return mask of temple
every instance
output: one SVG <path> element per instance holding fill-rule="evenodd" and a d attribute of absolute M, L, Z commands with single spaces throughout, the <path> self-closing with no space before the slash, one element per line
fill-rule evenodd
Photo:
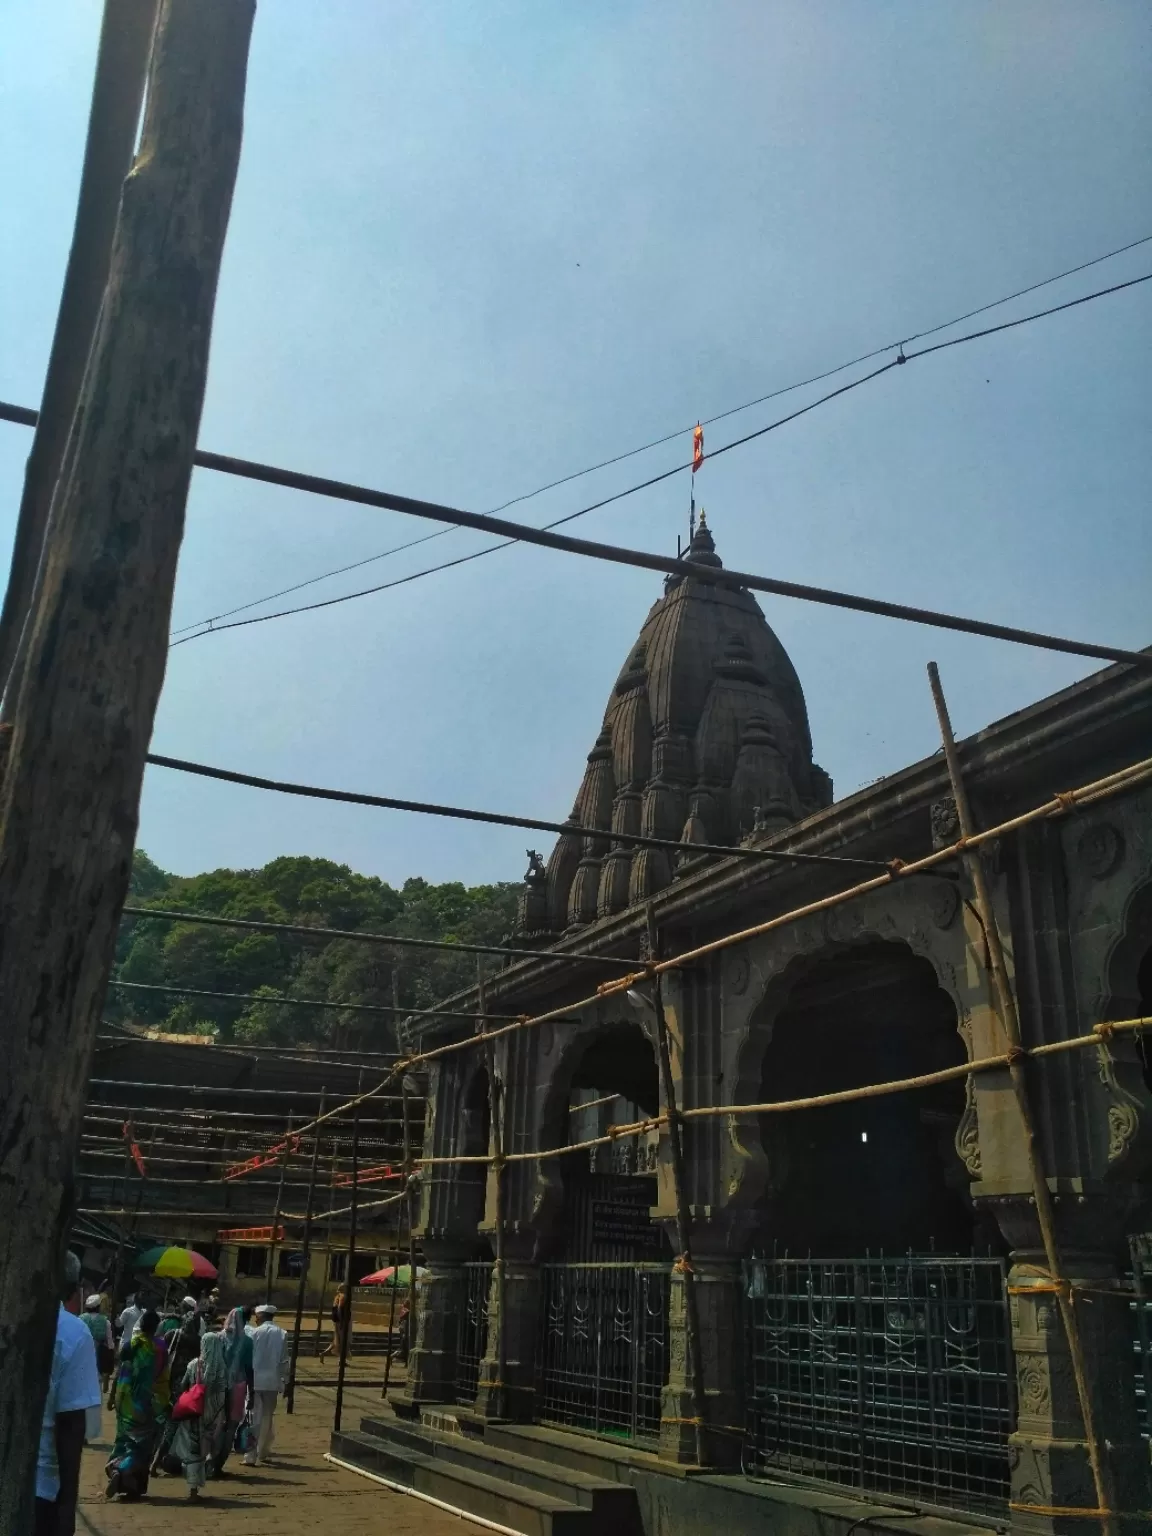
<path fill-rule="evenodd" d="M 434 1163 L 423 1176 L 418 1236 L 426 1259 L 406 1396 L 386 1415 L 334 1439 L 337 1454 L 522 1532 L 599 1523 L 648 1535 L 715 1528 L 935 1531 L 941 1523 L 1082 1536 L 1100 1517 L 1067 1339 L 1042 1251 L 1026 1142 L 1007 1067 L 965 1074 L 964 1063 L 1005 1050 L 969 871 L 958 856 L 913 879 L 883 874 L 957 841 L 957 813 L 944 756 L 936 754 L 839 801 L 813 757 L 803 689 L 752 594 L 717 584 L 713 533 L 701 525 L 686 558 L 701 574 L 668 580 L 616 680 L 564 834 L 546 860 L 531 852 L 515 942 L 543 952 L 508 964 L 455 1006 L 550 1019 L 429 1063 L 425 1152 L 432 1157 L 507 1155 L 507 1163 Z M 990 841 L 981 855 L 1027 1046 L 1059 1043 L 1105 1022 L 1152 1013 L 1152 785 L 1146 773 L 1073 800 L 1052 795 L 1099 782 L 1146 757 L 1152 737 L 1152 673 L 1115 665 L 960 742 L 959 760 L 979 827 L 992 828 L 1050 801 L 1056 810 Z M 1136 1529 L 1149 1506 L 1143 1293 L 1152 1155 L 1152 1102 L 1138 1036 L 1120 1033 L 1028 1064 L 1038 1154 L 1051 1192 L 1065 1279 L 1073 1285 L 1116 1529 Z M 668 972 L 664 982 L 671 1074 L 682 1122 L 692 1277 L 677 1259 L 677 1192 L 666 1124 L 613 1134 L 666 1110 L 651 987 L 598 995 L 597 986 L 643 964 L 653 923 L 662 955 L 677 955 L 805 907 L 807 913 Z M 767 1105 L 928 1074 L 923 1088 L 803 1110 L 692 1116 L 713 1106 Z M 419 1051 L 465 1038 L 469 1025 L 410 1020 L 406 1045 Z M 698 1319 L 705 1411 L 692 1392 L 689 1283 Z M 862 866 L 716 853 L 720 847 L 866 861 Z M 820 902 L 878 869 L 873 890 L 839 906 Z M 632 832 L 682 846 L 637 848 L 620 839 Z"/>

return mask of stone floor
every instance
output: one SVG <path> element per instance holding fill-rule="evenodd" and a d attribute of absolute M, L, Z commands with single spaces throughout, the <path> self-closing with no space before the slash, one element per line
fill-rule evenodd
<path fill-rule="evenodd" d="M 198 1500 L 190 1502 L 183 1479 L 153 1477 L 147 1500 L 133 1504 L 104 1502 L 102 1469 L 109 1449 L 109 1439 L 91 1443 L 84 1454 L 77 1536 L 260 1536 L 313 1536 L 329 1530 L 344 1536 L 461 1536 L 480 1528 L 423 1501 L 397 1493 L 324 1461 L 331 1433 L 335 1392 L 331 1386 L 309 1386 L 309 1380 L 333 1380 L 333 1362 L 302 1361 L 294 1414 L 288 1417 L 281 1400 L 276 1417 L 276 1441 L 269 1465 L 247 1469 L 235 1455 L 228 1464 L 232 1474 L 218 1483 L 209 1483 Z M 344 1424 L 357 1427 L 361 1415 L 380 1411 L 380 1388 L 349 1385 L 345 1389 Z M 353 1361 L 348 1383 L 380 1377 L 383 1361 Z M 104 1413 L 105 1437 L 112 1432 L 112 1414 Z"/>

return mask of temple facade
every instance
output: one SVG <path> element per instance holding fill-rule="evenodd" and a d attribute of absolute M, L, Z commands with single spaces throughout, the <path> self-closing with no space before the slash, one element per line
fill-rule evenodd
<path fill-rule="evenodd" d="M 667 1126 L 613 1134 L 664 1109 L 651 987 L 602 997 L 596 987 L 646 959 L 650 919 L 665 957 L 817 903 L 898 859 L 906 864 L 959 837 L 945 759 L 936 754 L 839 801 L 814 759 L 803 693 L 792 665 L 751 594 L 708 579 L 720 565 L 710 530 L 700 527 L 687 555 L 702 575 L 667 581 L 613 687 L 565 835 L 546 859 L 530 854 L 516 942 L 549 951 L 508 965 L 487 979 L 483 1004 L 494 1020 L 549 1013 L 550 1020 L 430 1063 L 425 1150 L 433 1158 L 505 1153 L 512 1161 L 432 1164 L 422 1180 L 419 1236 L 425 1258 L 406 1402 L 409 1435 L 447 1421 L 502 1478 L 510 1455 L 599 1471 L 634 1488 L 645 1531 L 840 1520 L 938 1518 L 1084 1536 L 1097 1503 L 1067 1341 L 1040 1242 L 1025 1138 L 1007 1068 L 965 1075 L 964 1062 L 1004 1052 L 983 927 L 960 858 L 716 950 L 664 977 L 674 1095 L 682 1113 L 692 1278 L 676 1260 L 676 1192 Z M 1131 1032 L 1029 1063 L 1026 1072 L 1066 1279 L 1072 1281 L 1113 1511 L 1134 1530 L 1150 1504 L 1141 1292 L 1152 1173 L 1152 1102 L 1142 1044 Z M 982 856 L 1027 1046 L 1061 1042 L 1109 1021 L 1152 1013 L 1152 780 L 1135 775 L 1118 793 L 1084 798 L 987 844 Z M 1063 792 L 1094 783 L 1147 757 L 1152 740 L 1152 674 L 1117 665 L 990 726 L 958 745 L 978 826 L 998 826 Z M 692 1116 L 698 1108 L 777 1103 L 944 1071 L 924 1088 L 801 1110 Z M 722 845 L 863 861 L 860 865 L 726 857 L 693 846 Z M 688 1349 L 690 1282 L 698 1318 L 706 1411 L 697 1414 Z M 450 1043 L 468 1025 L 411 1022 L 412 1050 Z M 631 847 L 613 835 L 632 831 L 683 843 L 682 851 Z M 520 1155 L 597 1143 L 543 1160 Z"/>

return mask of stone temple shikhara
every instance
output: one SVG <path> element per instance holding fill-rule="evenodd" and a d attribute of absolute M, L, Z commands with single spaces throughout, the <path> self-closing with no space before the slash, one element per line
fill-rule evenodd
<path fill-rule="evenodd" d="M 385 1470 L 427 1462 L 458 1482 L 442 1496 L 524 1532 L 585 1513 L 645 1532 L 846 1527 L 872 1509 L 868 1523 L 917 1530 L 914 1509 L 1025 1531 L 1095 1531 L 1095 1499 L 1066 1340 L 1044 1266 L 1023 1141 L 1006 1068 L 907 1092 L 782 1114 L 740 1113 L 684 1121 L 685 1170 L 706 1402 L 703 1475 L 683 1476 L 699 1454 L 689 1373 L 684 1277 L 675 1264 L 675 1195 L 666 1128 L 628 1134 L 561 1158 L 508 1161 L 499 1178 L 485 1162 L 433 1164 L 422 1175 L 418 1237 L 426 1257 L 404 1414 L 344 1440 L 341 1454 Z M 613 686 L 571 815 L 576 831 L 528 862 L 515 945 L 604 956 L 605 965 L 519 958 L 486 979 L 484 1005 L 495 1018 L 558 1011 L 558 1018 L 430 1063 L 425 1156 L 484 1155 L 496 1150 L 489 1107 L 499 1104 L 505 1155 L 592 1141 L 662 1110 L 653 1009 L 646 989 L 586 1001 L 623 960 L 644 957 L 649 907 L 668 955 L 816 901 L 862 877 L 851 868 L 696 853 L 692 845 L 743 845 L 872 861 L 912 860 L 958 838 L 945 760 L 938 753 L 837 802 L 829 776 L 814 762 L 803 689 L 752 594 L 706 580 L 721 561 L 702 523 L 686 556 L 702 577 L 668 578 Z M 668 974 L 663 985 L 679 1109 L 785 1101 L 935 1072 L 1004 1050 L 969 878 L 959 860 L 777 928 Z M 1083 1284 L 1076 1301 L 1116 1511 L 1135 1516 L 1152 1507 L 1141 1340 L 1152 1152 L 1152 1097 L 1138 1037 L 1123 1035 L 1028 1064 L 1029 1084 L 1067 1278 Z M 1152 1014 L 1152 784 L 1147 781 L 998 838 L 983 855 L 1028 1047 L 1085 1033 L 1098 1021 Z M 1147 757 L 1152 743 L 1152 675 L 1116 665 L 991 726 L 959 745 L 978 824 L 986 828 Z M 407 1045 L 421 1051 L 472 1032 L 469 1023 L 411 1021 Z M 633 832 L 684 842 L 683 851 L 628 847 L 614 835 Z M 504 1277 L 492 1277 L 497 1223 L 502 1227 Z"/>

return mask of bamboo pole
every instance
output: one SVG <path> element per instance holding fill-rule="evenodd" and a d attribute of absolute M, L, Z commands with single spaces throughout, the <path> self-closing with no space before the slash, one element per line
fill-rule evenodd
<path fill-rule="evenodd" d="M 340 1332 L 340 1347 L 334 1418 L 334 1433 L 340 1432 L 348 1351 L 353 1322 L 353 1269 L 357 1231 L 358 1182 L 359 1160 L 359 1128 L 358 1107 L 353 1113 L 352 1136 L 352 1193 L 347 1266 L 345 1278 L 345 1294 L 346 1304 L 344 1322 Z"/>
<path fill-rule="evenodd" d="M 971 880 L 986 947 L 985 962 L 991 972 L 996 1009 L 1007 1045 L 1008 1069 L 1020 1118 L 1039 1230 L 1067 1341 L 1084 1428 L 1087 1452 L 1104 1536 L 1114 1536 L 1116 1523 L 1112 1508 L 1111 1477 L 1098 1429 L 1072 1291 L 1064 1281 L 1051 1194 L 1044 1169 L 1024 1065 L 1025 1061 L 1016 997 L 1006 964 L 998 921 L 979 853 L 966 847 L 963 854 Z M 962 843 L 966 844 L 976 830 L 947 706 L 936 663 L 928 663 L 928 673 L 959 823 Z"/>
<path fill-rule="evenodd" d="M 275 1273 L 279 1242 L 278 1238 L 283 1200 L 286 1171 L 292 1155 L 292 1128 L 293 1116 L 291 1111 L 288 1118 L 286 1138 L 287 1145 L 281 1155 L 277 1193 L 274 1206 L 266 1288 L 266 1302 L 271 1302 L 273 1286 L 276 1278 Z M 322 1093 L 321 1100 L 321 1109 L 324 1101 Z"/>
<path fill-rule="evenodd" d="M 401 1229 L 402 1214 L 397 1212 L 394 1247 L 393 1274 L 389 1309 L 388 1330 L 388 1346 L 381 1392 L 381 1397 L 386 1398 L 388 1394 L 395 1343 L 395 1317 L 399 1272 L 402 1258 Z M 406 1099 L 403 1128 L 403 1163 L 406 1179 L 410 1176 L 408 1171 L 410 1159 L 409 1126 L 407 1111 Z M 410 1226 L 412 1207 L 410 1199 L 405 1205 Z M 393 969 L 393 986 L 395 995 L 396 973 Z M 410 1269 L 410 1294 L 413 1275 Z M 411 1295 L 408 1311 L 411 1312 Z M 405 1363 L 407 1376 L 407 1358 Z"/>
<path fill-rule="evenodd" d="M 489 1329 L 495 1312 L 495 1335 L 496 1381 L 487 1383 L 489 1393 L 490 1417 L 504 1418 L 506 1408 L 506 1298 L 507 1294 L 506 1275 L 504 1187 L 505 1145 L 503 1122 L 503 1100 L 496 1076 L 494 1051 L 486 1027 L 486 999 L 484 977 L 478 964 L 477 990 L 480 1035 L 486 1040 L 484 1047 L 488 1092 L 491 1153 L 489 1157 L 493 1170 L 494 1261 L 492 1279 L 495 1288 L 496 1306 L 489 1311 Z"/>
<path fill-rule="evenodd" d="M 412 1170 L 410 1164 L 412 1143 L 408 1092 L 406 1084 L 402 1081 L 403 1098 L 404 1140 L 404 1177 L 407 1196 L 405 1207 L 407 1214 L 409 1278 L 405 1324 L 405 1369 L 406 1377 L 414 1339 L 416 1290 L 417 1284 L 414 1208 L 415 1191 L 411 1179 Z"/>
<path fill-rule="evenodd" d="M 327 1289 L 330 1277 L 333 1225 L 332 1207 L 339 1166 L 339 1158 L 336 1154 L 336 1137 L 333 1131 L 332 1141 L 333 1153 L 329 1187 L 330 1194 L 327 1218 L 324 1254 L 324 1275 L 317 1308 L 314 1354 L 316 1358 L 320 1357 L 323 1318 L 327 1296 Z"/>
<path fill-rule="evenodd" d="M 675 1267 L 682 1277 L 684 1288 L 688 1375 L 693 1400 L 694 1430 L 697 1466 L 702 1467 L 707 1463 L 705 1430 L 707 1407 L 700 1342 L 701 1332 L 691 1245 L 691 1219 L 687 1194 L 683 1151 L 682 1124 L 671 1065 L 667 1023 L 661 975 L 653 976 L 654 1005 L 659 1067 L 671 1156 L 679 1254 Z M 649 959 L 654 962 L 659 959 L 659 938 L 653 905 L 650 901 L 645 909 Z"/>
<path fill-rule="evenodd" d="M 129 879 L 143 772 L 165 667 L 173 585 L 205 387 L 215 294 L 240 149 L 246 63 L 255 0 L 163 0 L 152 53 L 140 147 L 121 199 L 107 283 L 62 472 L 53 495 L 44 550 L 26 623 L 27 661 L 13 699 L 7 761 L 0 793 L 0 1011 L 5 1037 L 0 1063 L 0 1226 L 6 1253 L 0 1276 L 0 1462 L 0 1536 L 23 1536 L 33 1525 L 34 1469 L 57 1310 L 53 1277 L 64 1246 L 73 1160 L 91 1060 Z"/>
<path fill-rule="evenodd" d="M 311 1233 L 313 1217 L 315 1187 L 318 1168 L 321 1133 L 318 1128 L 313 1134 L 313 1144 L 302 1247 L 302 1263 L 297 1295 L 294 1329 L 290 1358 L 290 1366 L 286 1392 L 286 1412 L 290 1414 L 294 1411 L 294 1397 L 306 1290 L 311 1252 Z M 324 1103 L 324 1093 L 322 1089 L 321 1109 Z"/>

